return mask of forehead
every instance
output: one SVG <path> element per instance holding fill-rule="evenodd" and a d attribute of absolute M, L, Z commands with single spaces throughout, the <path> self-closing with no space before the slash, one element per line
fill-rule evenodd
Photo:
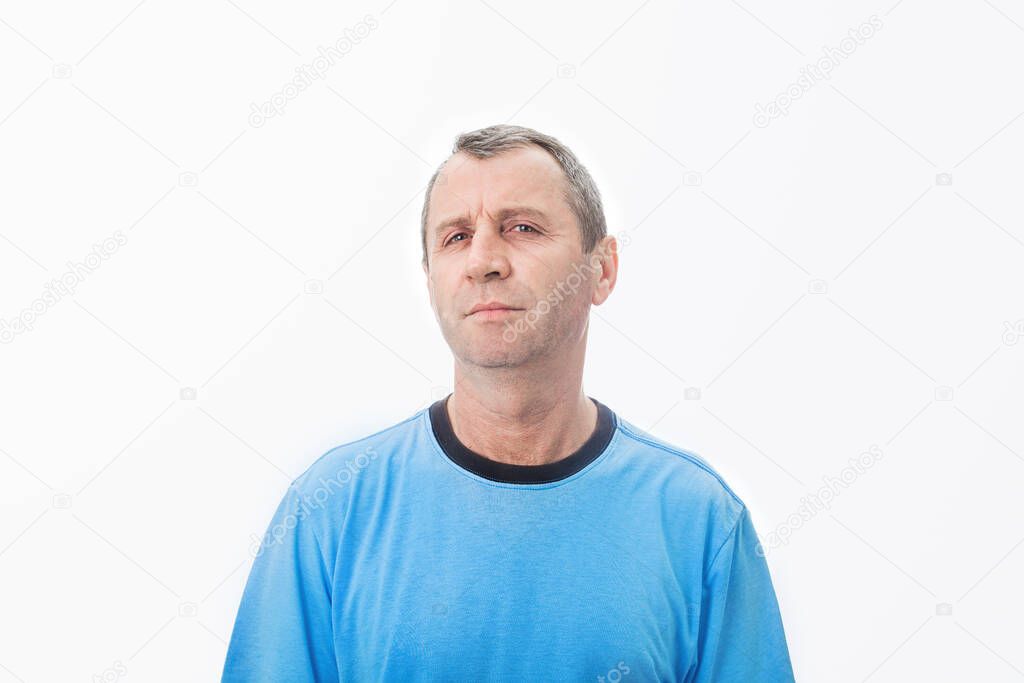
<path fill-rule="evenodd" d="M 506 151 L 487 159 L 479 159 L 461 152 L 454 155 L 446 162 L 432 190 L 429 207 L 429 228 L 433 228 L 443 221 L 456 215 L 476 216 L 483 212 L 495 212 L 507 206 L 531 206 L 552 216 L 565 216 L 571 211 L 564 197 L 565 177 L 557 161 L 542 149 L 533 145 Z"/>

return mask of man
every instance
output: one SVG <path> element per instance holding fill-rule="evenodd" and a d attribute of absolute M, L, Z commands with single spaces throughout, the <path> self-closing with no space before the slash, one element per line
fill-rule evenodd
<path fill-rule="evenodd" d="M 746 506 L 703 459 L 642 431 L 581 390 L 590 306 L 603 304 L 615 285 L 618 266 L 617 240 L 607 234 L 599 192 L 575 155 L 555 139 L 523 127 L 499 125 L 464 134 L 428 184 L 422 215 L 423 266 L 433 310 L 454 357 L 454 392 L 394 426 L 327 452 L 291 485 L 266 534 L 246 585 L 225 662 L 224 681 L 593 681 L 782 682 L 794 679 L 772 582 Z"/>

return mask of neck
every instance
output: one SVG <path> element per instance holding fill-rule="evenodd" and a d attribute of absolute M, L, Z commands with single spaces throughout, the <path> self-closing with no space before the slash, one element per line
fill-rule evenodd
<path fill-rule="evenodd" d="M 468 369 L 456 362 L 455 389 L 447 403 L 449 419 L 456 436 L 467 448 L 490 459 L 505 463 L 523 465 L 545 464 L 559 460 L 575 452 L 593 433 L 597 423 L 597 408 L 582 390 L 582 357 L 575 362 L 546 363 L 544 367 L 525 372 L 523 368 L 504 368 Z"/>

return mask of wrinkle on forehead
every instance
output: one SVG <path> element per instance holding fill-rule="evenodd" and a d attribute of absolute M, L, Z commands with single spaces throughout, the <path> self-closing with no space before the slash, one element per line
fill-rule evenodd
<path fill-rule="evenodd" d="M 432 194 L 430 215 L 438 217 L 437 227 L 457 216 L 469 215 L 473 221 L 482 216 L 495 220 L 503 209 L 512 206 L 529 206 L 546 212 L 551 220 L 558 214 L 572 212 L 564 196 L 565 180 L 560 167 L 548 153 L 538 148 L 527 147 L 508 151 L 486 159 L 478 159 L 460 152 L 447 161 L 442 172 L 443 181 L 436 184 Z"/>

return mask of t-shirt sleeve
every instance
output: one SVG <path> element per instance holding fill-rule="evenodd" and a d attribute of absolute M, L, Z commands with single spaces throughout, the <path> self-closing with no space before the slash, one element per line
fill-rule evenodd
<path fill-rule="evenodd" d="M 712 560 L 704 582 L 698 643 L 697 665 L 688 681 L 694 683 L 783 683 L 794 680 L 789 654 L 779 608 L 767 565 L 748 512 L 744 505 L 732 530 Z"/>
<path fill-rule="evenodd" d="M 292 485 L 279 505 L 259 548 L 243 592 L 227 652 L 222 679 L 226 683 L 245 682 L 338 681 L 331 617 L 331 582 L 314 525 L 313 515 Z"/>

